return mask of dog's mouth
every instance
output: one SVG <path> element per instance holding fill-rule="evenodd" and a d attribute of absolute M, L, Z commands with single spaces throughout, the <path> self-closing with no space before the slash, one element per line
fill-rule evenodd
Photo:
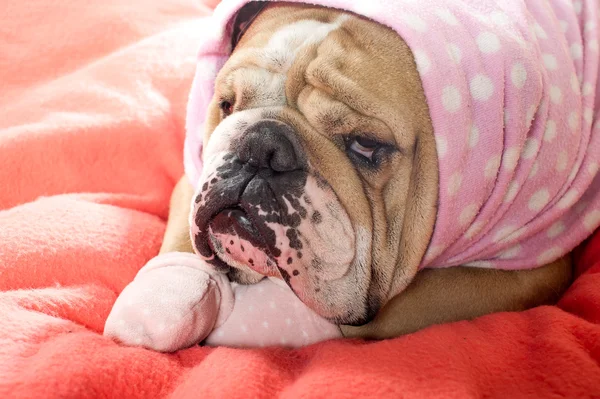
<path fill-rule="evenodd" d="M 303 169 L 284 173 L 274 173 L 266 169 L 260 169 L 243 163 L 236 157 L 224 157 L 224 163 L 216 169 L 216 174 L 207 176 L 197 197 L 194 212 L 194 246 L 200 255 L 215 266 L 224 270 L 229 268 L 250 269 L 262 275 L 281 277 L 277 262 L 281 254 L 280 246 L 286 237 L 286 227 L 299 224 L 298 215 L 289 215 L 287 203 L 294 202 L 294 198 L 300 196 L 299 192 L 304 189 L 307 174 Z"/>
<path fill-rule="evenodd" d="M 279 274 L 275 265 L 275 261 L 264 237 L 260 230 L 260 223 L 256 223 L 251 215 L 240 206 L 233 207 L 224 209 L 217 213 L 208 224 L 208 232 L 209 244 L 214 254 L 226 264 L 236 267 L 248 267 L 256 272 L 266 276 L 278 276 Z"/>

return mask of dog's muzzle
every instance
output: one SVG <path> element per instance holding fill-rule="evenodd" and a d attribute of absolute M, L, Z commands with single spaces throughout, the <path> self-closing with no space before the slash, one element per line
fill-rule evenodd
<path fill-rule="evenodd" d="M 304 158 L 292 127 L 282 122 L 268 119 L 260 121 L 248 127 L 238 138 L 232 142 L 230 150 L 216 170 L 216 175 L 211 177 L 204 185 L 202 194 L 203 206 L 198 207 L 195 219 L 199 231 L 194 240 L 198 251 L 206 258 L 215 253 L 219 260 L 229 265 L 244 265 L 263 275 L 278 275 L 275 258 L 280 255 L 276 240 L 275 226 L 296 226 L 300 221 L 289 208 L 303 192 L 307 175 Z"/>

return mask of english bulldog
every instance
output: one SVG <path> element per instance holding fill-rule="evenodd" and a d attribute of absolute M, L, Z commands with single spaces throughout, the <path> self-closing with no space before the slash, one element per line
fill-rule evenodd
<path fill-rule="evenodd" d="M 598 5 L 595 1 L 570 2 L 559 0 L 501 2 L 486 0 L 359 1 L 321 0 L 316 6 L 300 2 L 226 0 L 218 7 L 201 52 L 189 104 L 185 154 L 186 172 L 174 189 L 161 253 L 192 252 L 229 274 L 230 280 L 249 285 L 268 277 L 283 280 L 304 303 L 321 316 L 341 326 L 345 336 L 378 339 L 400 336 L 434 324 L 470 319 L 493 312 L 521 310 L 556 301 L 572 280 L 571 251 L 600 225 L 600 188 L 596 175 L 600 150 L 595 97 L 598 77 Z"/>

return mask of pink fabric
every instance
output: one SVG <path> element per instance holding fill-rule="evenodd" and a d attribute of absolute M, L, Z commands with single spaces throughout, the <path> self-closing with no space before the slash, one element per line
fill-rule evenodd
<path fill-rule="evenodd" d="M 139 346 L 165 352 L 173 352 L 204 341 L 210 346 L 257 347 L 278 345 L 292 347 L 298 347 L 330 339 L 342 337 L 339 327 L 317 315 L 301 302 L 283 282 L 266 279 L 257 284 L 245 286 L 230 283 L 225 275 L 216 271 L 197 256 L 189 253 L 168 253 L 156 257 L 140 270 L 134 280 L 122 291 L 106 321 L 104 335 L 129 346 Z"/>
<path fill-rule="evenodd" d="M 182 173 L 183 112 L 191 82 L 203 12 L 197 0 L 61 0 L 49 1 L 3 1 L 0 14 L 0 88 L 0 328 L 0 398 L 96 399 L 101 398 L 323 398 L 361 397 L 390 398 L 454 398 L 477 397 L 500 398 L 600 398 L 600 233 L 591 240 L 577 263 L 580 275 L 558 304 L 516 313 L 498 313 L 474 320 L 436 326 L 411 335 L 374 343 L 342 339 L 293 350 L 280 348 L 248 349 L 194 347 L 172 355 L 119 345 L 101 335 L 104 322 L 118 293 L 134 278 L 140 267 L 159 251 L 172 187 Z"/>
<path fill-rule="evenodd" d="M 321 0 L 306 2 L 353 11 L 393 28 L 408 44 L 415 55 L 434 126 L 440 169 L 439 211 L 432 240 L 421 267 L 444 267 L 468 264 L 473 266 L 507 269 L 529 268 L 548 263 L 569 252 L 600 225 L 600 181 L 597 177 L 600 149 L 600 126 L 598 122 L 598 3 L 594 0 L 575 1 L 553 0 L 499 2 L 495 0 L 411 0 L 397 1 L 375 0 L 363 1 Z M 188 108 L 185 169 L 192 182 L 197 183 L 202 165 L 200 158 L 205 111 L 213 93 L 214 78 L 229 55 L 228 22 L 248 0 L 224 0 L 214 13 L 214 36 L 203 42 Z"/>

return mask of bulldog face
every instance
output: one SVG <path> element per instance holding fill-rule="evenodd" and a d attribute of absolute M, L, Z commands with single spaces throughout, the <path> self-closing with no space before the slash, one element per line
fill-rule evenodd
<path fill-rule="evenodd" d="M 411 281 L 426 249 L 433 230 L 437 197 L 437 162 L 431 124 L 419 77 L 410 50 L 394 32 L 373 22 L 335 10 L 279 3 L 270 5 L 257 17 L 218 76 L 206 126 L 203 174 L 192 212 L 192 236 L 197 253 L 217 265 L 230 268 L 230 278 L 242 283 L 254 283 L 267 276 L 282 278 L 303 302 L 319 314 L 338 324 L 362 324 L 372 319 L 382 305 Z"/>

